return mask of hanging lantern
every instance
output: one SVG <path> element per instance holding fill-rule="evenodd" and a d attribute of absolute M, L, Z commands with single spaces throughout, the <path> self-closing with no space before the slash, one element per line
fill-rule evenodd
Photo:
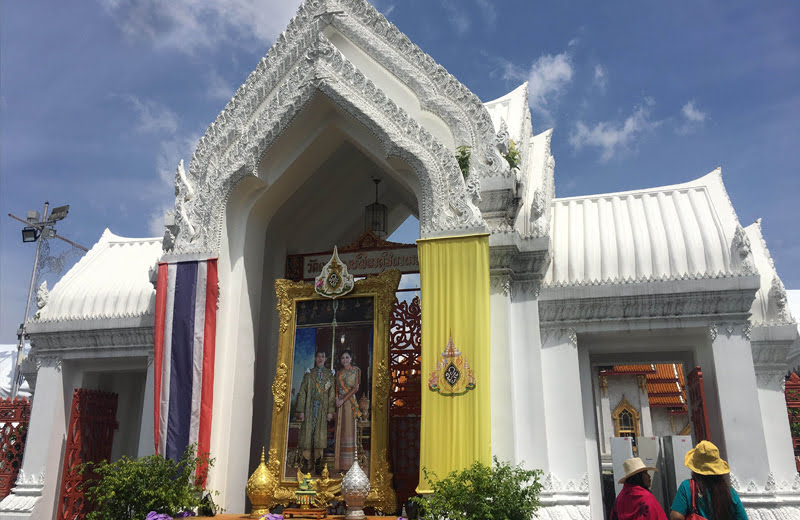
<path fill-rule="evenodd" d="M 385 205 L 378 203 L 378 184 L 382 181 L 376 177 L 373 181 L 375 184 L 375 202 L 365 207 L 365 229 L 382 238 L 387 235 L 387 208 Z"/>

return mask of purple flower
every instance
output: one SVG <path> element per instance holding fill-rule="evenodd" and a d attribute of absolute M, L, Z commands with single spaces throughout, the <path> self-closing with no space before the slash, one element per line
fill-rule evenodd
<path fill-rule="evenodd" d="M 258 519 L 260 520 L 283 520 L 283 516 L 278 514 L 274 514 L 268 513 L 264 515 L 263 515 Z"/>
<path fill-rule="evenodd" d="M 179 513 L 174 517 L 177 518 L 182 518 L 195 516 L 195 513 L 192 511 L 186 510 Z"/>
<path fill-rule="evenodd" d="M 172 520 L 172 517 L 167 514 L 159 513 L 158 513 L 154 511 L 150 511 L 146 516 L 146 520 Z"/>

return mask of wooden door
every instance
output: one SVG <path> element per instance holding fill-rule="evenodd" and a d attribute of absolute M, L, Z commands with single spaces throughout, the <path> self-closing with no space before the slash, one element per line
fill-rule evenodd
<path fill-rule="evenodd" d="M 709 426 L 707 413 L 703 380 L 701 368 L 698 366 L 689 373 L 687 380 L 687 387 L 690 404 L 690 417 L 692 424 L 695 437 L 694 442 L 697 443 L 703 440 L 710 440 Z"/>

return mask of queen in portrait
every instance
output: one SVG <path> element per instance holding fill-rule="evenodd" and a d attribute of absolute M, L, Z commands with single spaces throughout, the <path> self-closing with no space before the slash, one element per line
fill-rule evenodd
<path fill-rule="evenodd" d="M 337 417 L 335 443 L 335 460 L 334 467 L 336 471 L 348 471 L 355 460 L 355 452 L 357 439 L 356 420 L 361 417 L 361 413 L 355 395 L 359 389 L 361 378 L 360 369 L 353 364 L 353 357 L 350 350 L 344 350 L 340 356 L 340 368 L 336 375 L 336 396 L 335 401 Z"/>

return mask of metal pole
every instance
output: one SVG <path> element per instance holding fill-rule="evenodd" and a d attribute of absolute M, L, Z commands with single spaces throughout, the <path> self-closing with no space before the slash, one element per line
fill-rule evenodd
<path fill-rule="evenodd" d="M 14 372 L 11 395 L 12 399 L 17 397 L 20 385 L 20 372 L 26 327 L 25 327 L 29 312 L 31 299 L 37 271 L 40 248 L 44 232 L 47 226 L 43 226 L 40 230 L 40 234 L 37 240 L 37 245 L 26 305 L 23 321 L 18 331 L 18 349 Z M 47 222 L 47 214 L 49 206 L 49 202 L 45 202 L 42 221 Z"/>

